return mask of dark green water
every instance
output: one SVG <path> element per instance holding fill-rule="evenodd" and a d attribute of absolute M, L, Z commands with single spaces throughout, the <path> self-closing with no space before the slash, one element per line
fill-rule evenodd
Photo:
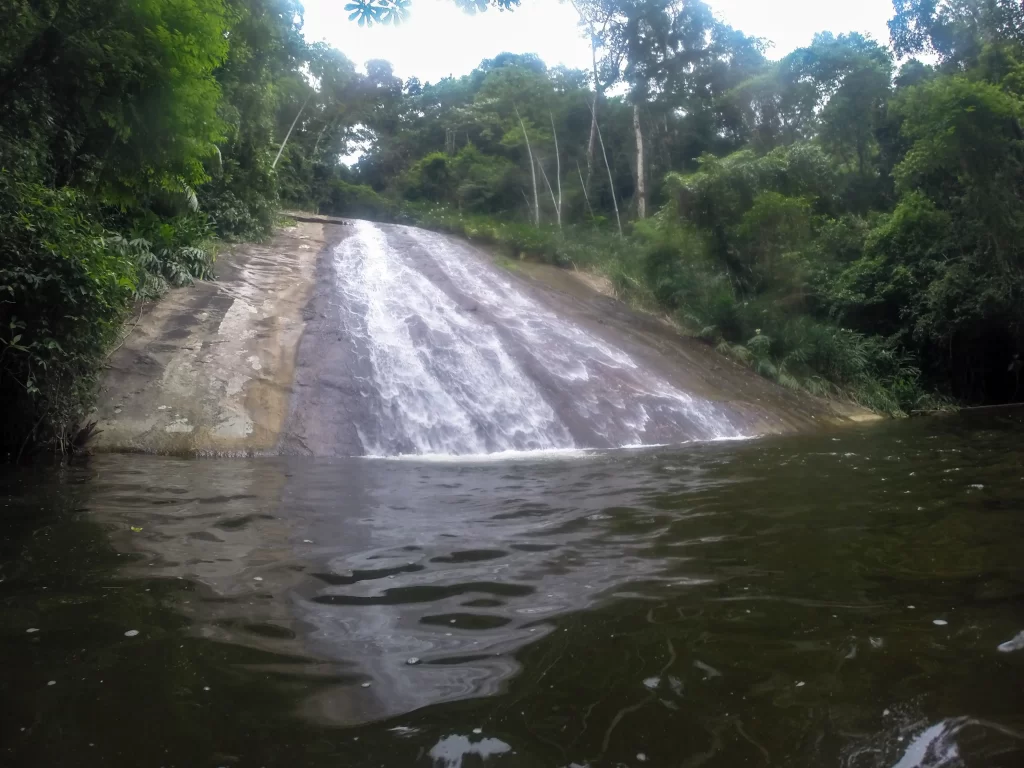
<path fill-rule="evenodd" d="M 7 766 L 768 766 L 1024 766 L 1024 646 L 1024 549 L 1024 431 L 1019 414 L 983 418 L 923 420 L 810 436 L 553 459 L 461 464 L 358 460 L 334 462 L 283 459 L 190 461 L 132 456 L 98 457 L 74 468 L 7 471 L 0 481 L 3 538 L 0 553 L 0 765 Z"/>

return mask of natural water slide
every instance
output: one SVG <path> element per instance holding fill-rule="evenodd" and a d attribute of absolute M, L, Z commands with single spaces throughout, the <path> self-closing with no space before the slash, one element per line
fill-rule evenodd
<path fill-rule="evenodd" d="M 591 287 L 577 274 L 516 261 L 509 270 L 469 243 L 414 227 L 310 218 L 280 232 L 268 245 L 239 245 L 219 260 L 217 281 L 177 291 L 143 312 L 111 359 L 96 413 L 98 450 L 221 455 L 292 453 L 320 456 L 470 455 L 625 447 L 754 437 L 864 417 L 863 411 L 788 392 L 683 335 L 658 318 L 634 311 Z"/>

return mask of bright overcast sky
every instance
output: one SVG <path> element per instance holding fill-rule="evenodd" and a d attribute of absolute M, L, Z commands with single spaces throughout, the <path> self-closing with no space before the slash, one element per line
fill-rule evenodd
<path fill-rule="evenodd" d="M 349 21 L 343 8 L 348 0 L 305 0 L 305 34 L 309 41 L 325 40 L 344 53 L 362 69 L 366 60 L 378 58 L 392 62 L 396 75 L 434 82 L 449 74 L 457 76 L 470 72 L 480 61 L 502 52 L 537 53 L 549 66 L 560 64 L 582 68 L 590 66 L 589 44 L 579 35 L 572 5 L 554 0 L 524 0 L 514 12 L 489 11 L 473 15 L 462 13 L 451 0 L 412 0 L 409 20 L 402 25 L 361 28 Z M 892 14 L 892 0 L 712 0 L 708 2 L 726 22 L 752 36 L 767 38 L 775 44 L 769 55 L 774 59 L 809 43 L 816 32 L 827 30 L 837 33 L 855 31 L 869 34 L 880 42 L 888 43 L 887 21 Z"/>

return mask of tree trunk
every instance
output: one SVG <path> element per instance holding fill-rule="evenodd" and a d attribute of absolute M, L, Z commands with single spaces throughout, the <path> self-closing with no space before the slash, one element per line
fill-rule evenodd
<path fill-rule="evenodd" d="M 559 229 L 561 229 L 562 219 L 561 220 L 562 204 L 562 190 L 561 181 L 560 156 L 556 129 L 552 113 L 549 112 L 553 134 L 556 157 L 556 177 L 558 196 L 556 208 L 556 216 Z"/>
<path fill-rule="evenodd" d="M 556 200 L 554 191 L 544 169 L 543 164 L 539 159 L 538 162 L 540 169 L 543 179 L 551 197 L 553 205 L 556 211 L 556 220 L 560 230 L 561 226 L 560 213 L 559 206 Z"/>
<path fill-rule="evenodd" d="M 644 219 L 646 215 L 646 194 L 644 164 L 644 148 L 640 120 L 639 104 L 634 102 L 633 111 L 633 123 L 636 140 L 637 160 L 636 183 L 637 214 L 639 219 Z"/>
<path fill-rule="evenodd" d="M 539 226 L 540 221 L 539 212 L 539 199 L 535 163 L 525 124 L 521 117 L 517 107 L 514 108 L 524 133 L 524 137 L 528 151 L 528 155 L 530 163 L 533 190 L 534 204 L 534 222 L 535 226 Z"/>
<path fill-rule="evenodd" d="M 286 135 L 272 164 L 272 169 L 276 168 L 276 165 L 280 158 L 284 148 L 294 129 L 301 115 L 313 94 L 311 92 L 307 97 L 294 119 Z"/>
<path fill-rule="evenodd" d="M 593 160 L 596 147 L 597 127 L 597 120 L 596 109 L 601 90 L 598 77 L 597 61 L 596 56 L 596 36 L 592 27 L 590 33 L 591 37 L 592 57 L 592 68 L 594 80 L 594 100 L 592 108 L 592 120 L 590 130 L 587 152 L 587 185 L 592 175 Z"/>
<path fill-rule="evenodd" d="M 314 162 L 316 162 L 318 150 L 322 137 L 329 127 L 333 128 L 336 120 L 325 122 L 324 126 L 319 133 L 313 149 L 312 155 L 311 156 Z"/>
<path fill-rule="evenodd" d="M 528 197 L 525 190 L 521 189 L 521 192 L 527 205 L 528 214 L 532 217 L 533 215 L 533 211 Z"/>
<path fill-rule="evenodd" d="M 609 179 L 610 191 L 612 197 L 614 209 L 620 237 L 624 236 L 623 235 L 620 215 L 618 207 L 613 177 L 611 172 L 606 150 L 603 140 L 599 125 L 596 120 L 596 111 L 593 111 L 598 138 Z"/>
<path fill-rule="evenodd" d="M 592 220 L 595 218 L 594 212 L 590 202 L 587 187 L 579 164 L 577 160 L 577 168 L 587 208 L 589 210 Z"/>

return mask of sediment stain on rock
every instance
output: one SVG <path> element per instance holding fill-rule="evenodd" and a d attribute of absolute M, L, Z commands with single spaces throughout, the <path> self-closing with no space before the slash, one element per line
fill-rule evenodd
<path fill-rule="evenodd" d="M 273 451 L 286 420 L 297 348 L 304 328 L 303 313 L 313 284 L 317 257 L 326 244 L 323 224 L 303 222 L 279 231 L 268 244 L 235 245 L 217 259 L 217 280 L 171 291 L 163 299 L 144 308 L 140 321 L 111 359 L 93 415 L 99 430 L 91 445 L 96 450 L 196 455 L 227 455 L 252 454 Z"/>

